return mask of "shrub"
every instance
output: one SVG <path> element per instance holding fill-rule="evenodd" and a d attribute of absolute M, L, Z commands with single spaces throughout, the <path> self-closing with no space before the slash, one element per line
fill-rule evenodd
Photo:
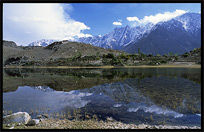
<path fill-rule="evenodd" d="M 186 58 L 187 56 L 188 58 L 188 53 L 184 53 L 186 54 L 181 55 Z"/>
<path fill-rule="evenodd" d="M 161 55 L 157 53 L 157 55 L 155 56 L 160 57 Z"/>
<path fill-rule="evenodd" d="M 114 55 L 111 53 L 110 53 L 106 55 L 106 58 L 114 58 Z"/>
<path fill-rule="evenodd" d="M 167 61 L 165 60 L 161 60 L 160 63 L 167 63 Z"/>
<path fill-rule="evenodd" d="M 178 56 L 175 56 L 175 60 L 177 61 L 179 59 Z"/>
<path fill-rule="evenodd" d="M 123 65 L 121 59 L 113 58 L 111 61 L 111 65 Z"/>
<path fill-rule="evenodd" d="M 126 59 L 127 56 L 123 53 L 122 54 L 118 56 L 118 57 L 122 59 Z"/>

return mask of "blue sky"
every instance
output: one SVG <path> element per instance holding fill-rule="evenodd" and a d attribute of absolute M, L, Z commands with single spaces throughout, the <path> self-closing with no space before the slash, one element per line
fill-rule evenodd
<path fill-rule="evenodd" d="M 197 13 L 201 11 L 200 6 L 200 4 L 184 3 L 171 3 L 167 4 L 149 3 L 140 3 L 136 4 L 130 3 L 122 3 L 114 4 L 110 3 L 102 4 L 101 3 L 95 4 L 84 4 L 80 3 L 82 4 L 71 4 L 73 8 L 73 9 L 70 13 L 70 15 L 73 19 L 84 22 L 86 25 L 90 26 L 92 30 L 88 30 L 84 33 L 89 33 L 93 35 L 99 35 L 99 34 L 103 35 L 108 32 L 112 30 L 116 26 L 112 24 L 115 21 L 122 20 L 122 26 L 131 25 L 131 24 L 126 18 L 130 16 L 136 16 L 140 19 L 141 19 L 145 16 L 155 15 L 159 13 L 169 12 L 173 12 L 177 9 L 183 10 L 191 12 L 195 12 Z"/>
<path fill-rule="evenodd" d="M 123 27 L 127 25 L 132 26 L 146 25 L 149 21 L 155 24 L 161 21 L 166 21 L 175 17 L 183 14 L 187 12 L 193 12 L 198 13 L 201 11 L 199 3 L 70 3 L 59 4 L 59 3 L 52 4 L 46 3 L 48 4 L 38 3 L 39 4 L 29 3 L 25 4 L 21 3 L 16 4 L 8 3 L 3 5 L 3 39 L 7 40 L 11 40 L 15 41 L 19 45 L 26 45 L 34 41 L 42 39 L 68 39 L 73 40 L 78 37 L 87 37 L 95 35 L 103 35 L 111 31 L 116 27 Z"/>

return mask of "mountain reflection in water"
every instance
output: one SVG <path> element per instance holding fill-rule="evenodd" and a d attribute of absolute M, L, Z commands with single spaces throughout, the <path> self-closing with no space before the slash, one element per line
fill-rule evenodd
<path fill-rule="evenodd" d="M 80 119 L 85 119 L 86 114 L 93 115 L 97 115 L 99 119 L 105 120 L 106 118 L 110 116 L 119 121 L 138 124 L 142 123 L 155 124 L 160 124 L 165 121 L 166 124 L 179 125 L 195 125 L 200 126 L 201 120 L 200 114 L 201 112 L 201 83 L 201 73 L 199 68 L 124 68 L 120 69 L 4 69 L 3 84 L 3 94 L 4 110 L 12 110 L 13 112 L 22 111 L 26 111 L 34 117 L 40 114 L 47 113 L 51 115 L 56 112 L 74 115 L 73 111 L 77 110 L 77 114 L 80 115 Z"/>

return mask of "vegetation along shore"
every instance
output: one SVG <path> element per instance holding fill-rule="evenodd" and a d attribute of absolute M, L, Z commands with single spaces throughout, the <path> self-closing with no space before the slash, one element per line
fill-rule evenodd
<path fill-rule="evenodd" d="M 180 55 L 176 54 L 170 53 L 166 55 L 159 55 L 143 54 L 138 48 L 138 53 L 134 54 L 124 53 L 126 52 L 115 50 L 109 49 L 105 49 L 87 44 L 76 42 L 65 41 L 55 42 L 45 47 L 37 46 L 24 46 L 26 47 L 17 46 L 14 42 L 10 41 L 3 41 L 3 65 L 5 68 L 14 67 L 20 68 L 25 67 L 37 67 L 41 68 L 46 67 L 51 68 L 49 67 L 60 68 L 88 68 L 86 67 L 94 68 L 92 67 L 103 68 L 122 67 L 147 66 L 145 67 L 154 66 L 175 67 L 201 65 L 201 48 L 196 48 L 193 50 Z"/>

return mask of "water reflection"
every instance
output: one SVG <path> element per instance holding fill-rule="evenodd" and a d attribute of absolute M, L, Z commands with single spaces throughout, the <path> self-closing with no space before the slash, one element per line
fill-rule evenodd
<path fill-rule="evenodd" d="M 176 112 L 172 110 L 164 109 L 162 109 L 162 108 L 155 105 L 150 106 L 144 105 L 141 105 L 137 106 L 133 108 L 130 108 L 126 111 L 131 112 L 137 112 L 139 110 L 143 110 L 145 112 L 154 113 L 160 115 L 161 115 L 164 114 L 162 115 L 173 116 L 175 118 L 179 118 L 184 116 L 185 115 Z"/>
<path fill-rule="evenodd" d="M 96 115 L 103 120 L 110 116 L 117 120 L 127 123 L 133 123 L 138 124 L 142 123 L 155 124 L 160 124 L 165 121 L 166 124 L 200 125 L 201 101 L 200 69 L 180 68 L 139 68 L 127 69 L 122 69 L 5 69 L 3 79 L 3 92 L 4 110 L 12 110 L 13 112 L 22 111 L 26 111 L 34 117 L 40 114 L 47 113 L 51 115 L 56 112 L 61 112 L 65 113 L 66 117 L 70 114 L 74 117 L 74 111 L 78 111 L 77 115 L 80 115 L 80 119 L 86 119 L 86 115 Z"/>

